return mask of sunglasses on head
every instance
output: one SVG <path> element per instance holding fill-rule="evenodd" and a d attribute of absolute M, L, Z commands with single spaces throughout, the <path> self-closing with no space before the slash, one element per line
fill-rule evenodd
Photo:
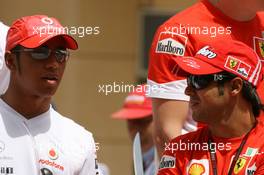
<path fill-rule="evenodd" d="M 212 82 L 218 82 L 223 83 L 236 77 L 235 76 L 235 75 L 228 74 L 224 74 L 219 73 L 219 74 L 201 75 L 191 75 L 187 77 L 187 85 L 192 87 L 193 88 L 197 90 L 200 90 L 205 88 Z"/>
<path fill-rule="evenodd" d="M 61 63 L 67 61 L 69 56 L 69 51 L 68 51 L 64 48 L 60 48 L 52 50 L 47 46 L 40 46 L 42 47 L 34 48 L 22 48 L 15 50 L 11 51 L 14 52 L 29 52 L 32 58 L 38 60 L 44 60 L 49 58 L 52 52 L 53 53 L 54 53 L 56 60 Z"/>

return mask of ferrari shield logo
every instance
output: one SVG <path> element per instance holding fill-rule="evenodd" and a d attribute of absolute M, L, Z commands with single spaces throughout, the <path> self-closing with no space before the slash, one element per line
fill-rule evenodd
<path fill-rule="evenodd" d="M 238 66 L 240 62 L 241 61 L 231 56 L 228 56 L 225 64 L 225 67 L 234 71 L 237 72 L 237 71 L 239 67 Z"/>
<path fill-rule="evenodd" d="M 244 167 L 246 165 L 247 159 L 243 157 L 240 157 L 237 161 L 234 168 L 234 174 L 238 174 Z"/>
<path fill-rule="evenodd" d="M 260 52 L 263 58 L 264 56 L 264 41 L 259 41 L 258 45 L 259 43 L 259 46 Z"/>
<path fill-rule="evenodd" d="M 230 61 L 230 68 L 233 68 L 231 69 L 235 68 L 238 62 L 236 60 L 232 59 Z"/>
<path fill-rule="evenodd" d="M 263 61 L 264 57 L 264 38 L 254 37 L 254 49 L 255 51 Z"/>

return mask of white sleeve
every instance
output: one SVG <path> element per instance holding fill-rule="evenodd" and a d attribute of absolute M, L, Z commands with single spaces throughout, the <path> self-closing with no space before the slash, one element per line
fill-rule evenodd
<path fill-rule="evenodd" d="M 8 86 L 9 82 L 10 74 L 9 70 L 6 66 L 4 57 L 5 51 L 6 41 L 6 37 L 8 29 L 8 26 L 4 25 L 1 21 L 0 24 L 0 94 L 3 94 L 6 90 Z"/>
<path fill-rule="evenodd" d="M 153 98 L 158 98 L 174 100 L 189 101 L 189 96 L 186 95 L 185 92 L 184 92 L 187 86 L 187 82 L 186 79 L 173 81 L 172 82 L 164 83 L 160 84 L 149 79 L 147 81 L 147 85 L 146 96 Z"/>
<path fill-rule="evenodd" d="M 89 141 L 93 142 L 89 144 L 91 144 L 91 146 L 88 151 L 88 153 L 86 157 L 86 159 L 82 168 L 79 175 L 101 175 L 103 174 L 99 173 L 99 170 L 97 162 L 96 148 L 95 143 L 93 138 Z"/>

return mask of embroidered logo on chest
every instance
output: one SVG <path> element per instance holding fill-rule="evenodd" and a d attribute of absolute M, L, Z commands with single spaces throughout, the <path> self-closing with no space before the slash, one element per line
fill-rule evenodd
<path fill-rule="evenodd" d="M 258 54 L 262 61 L 263 61 L 264 57 L 264 38 L 254 37 L 253 36 L 254 49 L 257 54 Z"/>
<path fill-rule="evenodd" d="M 187 170 L 188 175 L 209 175 L 209 163 L 208 159 L 202 159 L 196 160 L 198 159 L 193 159 L 188 163 Z"/>

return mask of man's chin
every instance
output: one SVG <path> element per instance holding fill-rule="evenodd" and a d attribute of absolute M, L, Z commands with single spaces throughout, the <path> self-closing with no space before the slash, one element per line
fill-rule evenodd
<path fill-rule="evenodd" d="M 195 122 L 204 123 L 206 123 L 205 119 L 203 119 L 203 118 L 199 116 L 193 115 L 192 117 Z"/>
<path fill-rule="evenodd" d="M 46 90 L 48 91 L 41 92 L 39 96 L 42 97 L 47 98 L 51 98 L 55 95 L 56 91 L 57 90 Z"/>

